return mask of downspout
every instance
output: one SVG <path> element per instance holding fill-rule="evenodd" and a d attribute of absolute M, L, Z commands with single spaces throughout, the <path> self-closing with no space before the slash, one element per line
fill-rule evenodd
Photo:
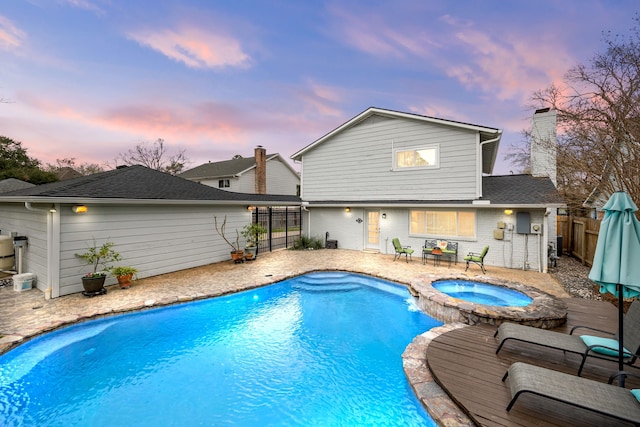
<path fill-rule="evenodd" d="M 53 239 L 54 235 L 53 228 L 53 216 L 59 208 L 56 208 L 54 204 L 52 204 L 52 208 L 36 208 L 31 205 L 31 202 L 25 202 L 25 208 L 30 211 L 41 212 L 47 212 L 47 228 L 46 232 L 47 246 L 47 264 L 46 268 L 47 272 L 47 278 L 45 292 L 44 290 L 45 299 L 51 299 L 53 288 L 53 256 L 54 244 Z M 58 292 L 56 292 L 54 296 L 58 296 Z"/>
<path fill-rule="evenodd" d="M 549 236 L 549 216 L 551 213 L 551 208 L 546 208 L 544 215 L 543 233 L 542 246 L 542 266 L 541 271 L 548 273 L 548 244 L 545 245 L 544 242 L 548 242 Z"/>
<path fill-rule="evenodd" d="M 482 159 L 483 161 L 482 154 L 482 146 L 486 144 L 496 142 L 501 139 L 502 132 L 500 130 L 497 137 L 480 143 L 478 147 L 477 163 L 478 161 L 477 167 L 480 172 L 480 177 L 482 177 Z M 477 192 L 478 198 L 482 198 L 483 194 L 482 193 L 482 178 L 477 183 Z"/>

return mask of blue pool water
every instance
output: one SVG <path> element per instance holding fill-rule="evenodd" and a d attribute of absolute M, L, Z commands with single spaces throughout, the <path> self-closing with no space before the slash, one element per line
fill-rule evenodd
<path fill-rule="evenodd" d="M 101 319 L 72 326 L 34 339 L 0 357 L 0 426 L 123 426 L 302 425 L 309 426 L 368 425 L 435 426 L 415 397 L 404 376 L 401 354 L 415 336 L 441 323 L 419 312 L 405 288 L 383 280 L 347 273 L 315 273 L 254 290 L 207 300 Z"/>
<path fill-rule="evenodd" d="M 498 306 L 527 306 L 533 301 L 530 297 L 518 291 L 503 287 L 479 282 L 464 280 L 442 280 L 432 284 L 433 288 L 452 297 L 480 304 Z"/>

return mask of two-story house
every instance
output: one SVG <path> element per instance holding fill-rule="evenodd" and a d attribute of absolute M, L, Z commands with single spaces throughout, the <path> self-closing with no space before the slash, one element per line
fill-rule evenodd
<path fill-rule="evenodd" d="M 547 271 L 547 242 L 556 242 L 555 211 L 564 205 L 552 181 L 548 176 L 524 175 L 491 176 L 496 159 L 502 134 L 501 129 L 371 107 L 291 156 L 293 160 L 301 163 L 302 186 L 301 198 L 308 217 L 305 222 L 305 234 L 320 237 L 330 233 L 331 239 L 338 241 L 339 248 L 393 253 L 392 239 L 398 237 L 404 245 L 411 245 L 419 256 L 426 239 L 437 239 L 458 242 L 458 262 L 468 251 L 480 252 L 484 246 L 491 246 L 484 264 Z"/>
<path fill-rule="evenodd" d="M 266 154 L 266 150 L 259 145 L 255 150 L 255 156 L 247 158 L 238 155 L 230 160 L 206 163 L 184 172 L 178 175 L 182 178 L 197 182 L 223 190 L 242 193 L 293 195 L 299 195 L 300 185 L 300 177 L 290 164 L 277 153 L 273 154 Z"/>

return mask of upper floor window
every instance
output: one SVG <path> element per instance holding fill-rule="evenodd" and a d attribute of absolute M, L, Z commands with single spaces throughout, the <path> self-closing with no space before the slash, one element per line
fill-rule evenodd
<path fill-rule="evenodd" d="M 221 179 L 218 184 L 219 188 L 226 188 L 230 187 L 230 180 L 228 179 Z"/>
<path fill-rule="evenodd" d="M 395 169 L 412 168 L 435 168 L 439 167 L 439 146 L 431 146 L 422 148 L 406 150 L 395 150 Z"/>

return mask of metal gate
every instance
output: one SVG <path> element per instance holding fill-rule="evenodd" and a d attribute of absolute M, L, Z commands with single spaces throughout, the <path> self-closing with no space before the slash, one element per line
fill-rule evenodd
<path fill-rule="evenodd" d="M 259 223 L 268 231 L 259 237 L 258 248 L 259 252 L 267 251 L 271 251 L 282 248 L 287 248 L 292 245 L 295 240 L 300 237 L 302 228 L 302 211 L 301 207 L 259 207 L 253 210 L 252 221 L 255 223 Z"/>

